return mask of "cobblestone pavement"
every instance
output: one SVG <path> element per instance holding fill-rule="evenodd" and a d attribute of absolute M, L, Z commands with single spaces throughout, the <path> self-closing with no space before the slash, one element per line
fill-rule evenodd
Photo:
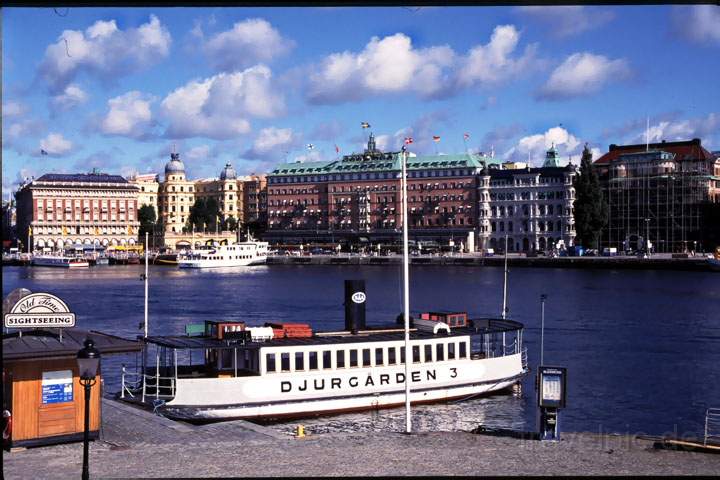
<path fill-rule="evenodd" d="M 651 442 L 626 436 L 603 436 L 589 433 L 565 434 L 561 442 L 543 442 L 478 435 L 460 432 L 403 433 L 321 434 L 298 439 L 241 421 L 192 426 L 157 417 L 148 412 L 128 411 L 135 408 L 104 400 L 102 440 L 91 443 L 90 456 L 91 478 L 190 477 L 374 476 L 403 475 L 421 476 L 432 475 L 710 475 L 720 473 L 720 455 L 660 450 L 654 450 Z M 4 455 L 3 464 L 4 475 L 7 480 L 33 478 L 53 479 L 78 478 L 81 472 L 82 443 L 77 443 L 21 450 Z"/>

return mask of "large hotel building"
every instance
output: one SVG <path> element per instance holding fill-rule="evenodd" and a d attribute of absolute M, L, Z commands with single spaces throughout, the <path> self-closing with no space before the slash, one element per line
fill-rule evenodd
<path fill-rule="evenodd" d="M 457 243 L 467 241 L 467 247 L 504 249 L 505 236 L 508 235 L 508 251 L 523 251 L 552 248 L 561 239 L 565 245 L 573 245 L 575 234 L 572 214 L 574 166 L 560 166 L 557 151 L 552 147 L 542 168 L 530 168 L 523 164 L 502 164 L 494 158 L 477 154 L 411 156 L 407 159 L 408 177 L 408 212 L 410 235 L 417 240 L 431 240 L 446 243 L 453 238 Z M 402 228 L 401 207 L 401 152 L 380 152 L 371 133 L 364 153 L 347 155 L 336 161 L 281 164 L 267 176 L 268 240 L 282 242 L 344 240 L 364 242 L 394 241 Z"/>
<path fill-rule="evenodd" d="M 131 245 L 137 242 L 139 223 L 137 216 L 137 188 L 122 177 L 93 172 L 89 174 L 46 174 L 22 186 L 16 194 L 17 208 L 17 236 L 26 249 L 60 248 L 72 245 Z"/>

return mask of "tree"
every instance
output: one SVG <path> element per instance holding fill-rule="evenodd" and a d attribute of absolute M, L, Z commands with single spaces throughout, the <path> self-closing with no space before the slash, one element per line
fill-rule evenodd
<path fill-rule="evenodd" d="M 602 229 L 606 227 L 608 222 L 608 216 L 607 207 L 597 174 L 592 163 L 592 155 L 586 143 L 582 156 L 580 169 L 574 180 L 574 186 L 576 193 L 576 199 L 574 203 L 574 218 L 577 235 L 575 243 L 582 246 L 599 248 L 599 240 Z"/>
<path fill-rule="evenodd" d="M 215 230 L 218 226 L 217 222 L 219 218 L 220 213 L 219 206 L 215 198 L 211 197 L 206 200 L 205 206 L 206 208 L 206 224 L 208 225 L 208 229 Z"/>
<path fill-rule="evenodd" d="M 189 230 L 203 231 L 207 223 L 207 209 L 205 200 L 202 198 L 197 198 L 190 209 L 190 213 L 187 220 L 187 226 Z"/>
<path fill-rule="evenodd" d="M 138 211 L 138 219 L 140 223 L 139 234 L 140 238 L 144 238 L 146 232 L 152 234 L 156 225 L 156 217 L 155 210 L 152 206 L 148 205 L 142 205 Z"/>
<path fill-rule="evenodd" d="M 238 226 L 237 220 L 231 215 L 225 221 L 225 228 L 230 231 L 236 231 Z"/>

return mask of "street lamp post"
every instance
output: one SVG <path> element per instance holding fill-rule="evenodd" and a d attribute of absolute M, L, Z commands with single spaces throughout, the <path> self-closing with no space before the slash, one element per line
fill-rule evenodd
<path fill-rule="evenodd" d="M 646 252 L 649 258 L 650 254 L 650 247 L 649 232 L 650 218 L 645 218 L 646 228 L 646 237 L 645 241 L 646 247 Z"/>
<path fill-rule="evenodd" d="M 79 350 L 77 354 L 77 362 L 79 371 L 80 381 L 84 388 L 85 399 L 83 461 L 82 480 L 89 480 L 88 456 L 89 450 L 89 421 L 90 405 L 91 387 L 96 384 L 96 377 L 100 361 L 100 352 L 94 348 L 94 343 L 91 339 L 86 338 L 83 349 Z"/>
<path fill-rule="evenodd" d="M 541 352 L 540 353 L 541 357 L 540 362 L 540 366 L 544 365 L 544 325 L 545 301 L 547 298 L 547 294 L 541 294 L 540 298 L 541 300 L 541 343 L 540 348 Z"/>

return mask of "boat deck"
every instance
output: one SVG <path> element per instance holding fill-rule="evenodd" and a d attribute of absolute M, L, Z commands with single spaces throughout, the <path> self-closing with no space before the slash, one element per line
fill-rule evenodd
<path fill-rule="evenodd" d="M 313 337 L 272 339 L 263 341 L 221 340 L 214 337 L 200 336 L 149 336 L 145 341 L 162 347 L 178 349 L 223 349 L 243 347 L 247 349 L 280 346 L 328 345 L 349 343 L 368 342 L 397 341 L 404 339 L 404 330 L 396 325 L 390 325 L 359 331 L 357 335 L 347 331 L 315 332 Z M 410 339 L 429 339 L 441 336 L 448 337 L 499 333 L 518 330 L 524 327 L 521 323 L 510 320 L 494 319 L 472 319 L 471 326 L 463 327 L 453 327 L 449 333 L 435 334 L 429 331 L 410 329 Z"/>

